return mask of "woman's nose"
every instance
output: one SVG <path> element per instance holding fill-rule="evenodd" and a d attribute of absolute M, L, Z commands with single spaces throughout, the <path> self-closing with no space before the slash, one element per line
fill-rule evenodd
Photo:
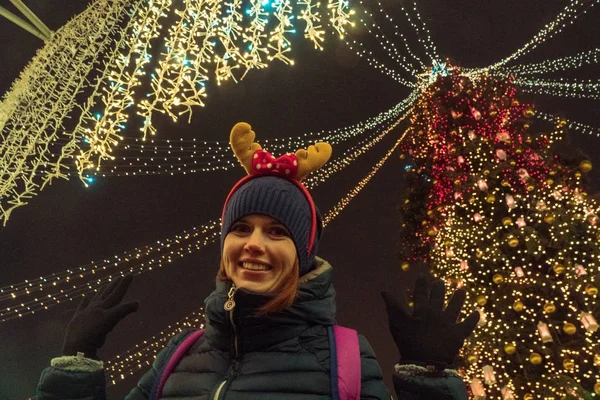
<path fill-rule="evenodd" d="M 258 230 L 254 230 L 254 232 L 249 236 L 247 241 L 244 247 L 245 250 L 252 252 L 264 252 L 265 242 L 264 244 L 264 239 Z"/>

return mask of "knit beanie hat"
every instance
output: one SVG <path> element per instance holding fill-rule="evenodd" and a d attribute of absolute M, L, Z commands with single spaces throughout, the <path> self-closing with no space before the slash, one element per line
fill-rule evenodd
<path fill-rule="evenodd" d="M 237 123 L 232 130 L 230 138 L 231 146 L 238 159 L 249 174 L 236 183 L 230 192 L 225 202 L 222 215 L 221 238 L 221 255 L 225 238 L 236 221 L 245 216 L 253 214 L 265 215 L 274 218 L 287 228 L 295 245 L 299 262 L 300 277 L 312 269 L 323 227 L 321 217 L 310 194 L 301 182 L 302 178 L 321 167 L 331 156 L 331 146 L 326 143 L 318 143 L 307 150 L 299 150 L 294 154 L 288 153 L 278 158 L 263 150 L 258 143 L 254 143 L 255 134 L 247 123 Z"/>

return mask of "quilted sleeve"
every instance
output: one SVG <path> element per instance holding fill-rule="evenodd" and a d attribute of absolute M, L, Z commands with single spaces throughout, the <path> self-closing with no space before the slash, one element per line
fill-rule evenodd
<path fill-rule="evenodd" d="M 390 396 L 389 392 L 383 381 L 383 374 L 380 366 L 376 358 L 374 351 L 368 341 L 363 335 L 359 334 L 359 341 L 361 360 L 361 400 L 389 400 Z"/>
<path fill-rule="evenodd" d="M 160 372 L 168 361 L 179 345 L 193 330 L 184 330 L 170 339 L 166 347 L 158 353 L 150 370 L 147 371 L 138 382 L 135 388 L 132 389 L 125 399 L 126 400 L 146 400 L 150 398 L 151 392 Z"/>
<path fill-rule="evenodd" d="M 442 372 L 429 373 L 426 369 L 422 367 L 409 365 L 401 366 L 397 366 L 393 378 L 394 386 L 398 399 L 407 400 L 435 399 L 444 400 L 467 400 L 468 396 L 465 384 L 461 377 L 453 370 L 448 369 Z"/>

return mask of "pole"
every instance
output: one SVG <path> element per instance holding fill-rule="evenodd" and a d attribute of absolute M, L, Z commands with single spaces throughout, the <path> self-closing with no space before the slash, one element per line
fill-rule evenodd
<path fill-rule="evenodd" d="M 34 26 L 23 20 L 5 8 L 0 5 L 0 15 L 3 16 L 17 25 L 41 39 L 45 41 L 47 38 L 37 29 Z"/>
<path fill-rule="evenodd" d="M 52 32 L 21 0 L 10 0 L 17 9 L 39 30 L 47 39 L 51 36 Z"/>

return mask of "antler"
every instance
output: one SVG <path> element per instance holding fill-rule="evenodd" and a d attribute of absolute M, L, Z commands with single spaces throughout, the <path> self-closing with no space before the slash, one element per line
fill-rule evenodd
<path fill-rule="evenodd" d="M 300 181 L 310 173 L 319 169 L 328 161 L 332 153 L 332 149 L 331 145 L 325 142 L 319 142 L 314 145 L 309 146 L 308 150 L 302 149 L 299 150 L 295 153 L 298 159 L 298 168 L 297 179 Z"/>
<path fill-rule="evenodd" d="M 252 170 L 252 157 L 256 150 L 260 150 L 262 149 L 260 145 L 254 141 L 256 135 L 249 124 L 244 122 L 240 122 L 233 127 L 230 136 L 230 144 L 233 151 L 237 158 L 245 169 L 248 174 L 250 174 Z"/>

